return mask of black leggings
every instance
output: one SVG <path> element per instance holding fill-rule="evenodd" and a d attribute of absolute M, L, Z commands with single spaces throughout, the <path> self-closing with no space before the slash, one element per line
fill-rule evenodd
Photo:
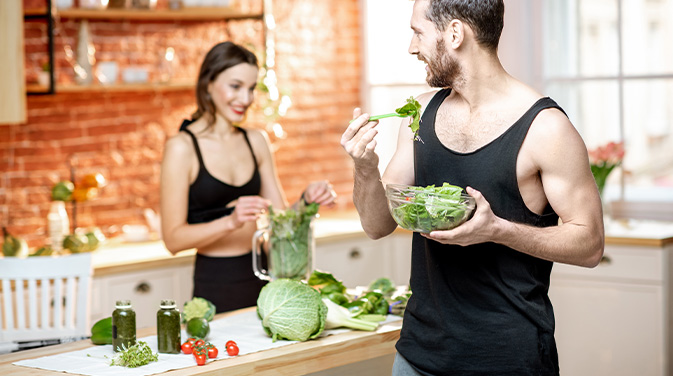
<path fill-rule="evenodd" d="M 252 251 L 241 256 L 229 257 L 209 257 L 197 253 L 194 270 L 194 285 L 193 296 L 205 298 L 213 303 L 216 307 L 216 312 L 221 313 L 255 305 L 261 289 L 267 282 L 257 278 L 252 269 Z M 263 266 L 267 263 L 263 252 Z"/>

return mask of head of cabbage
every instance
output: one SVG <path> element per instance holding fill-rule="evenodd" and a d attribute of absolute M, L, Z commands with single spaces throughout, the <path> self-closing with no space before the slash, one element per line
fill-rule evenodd
<path fill-rule="evenodd" d="M 277 279 L 263 287 L 257 301 L 257 313 L 264 329 L 274 342 L 278 339 L 284 339 L 296 341 L 304 341 L 315 338 L 323 332 L 328 308 L 323 303 L 319 292 L 303 282 L 289 279 Z"/>

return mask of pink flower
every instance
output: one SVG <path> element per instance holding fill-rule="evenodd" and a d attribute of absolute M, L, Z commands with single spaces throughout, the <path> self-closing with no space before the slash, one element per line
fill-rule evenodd
<path fill-rule="evenodd" d="M 614 141 L 607 144 L 588 151 L 590 162 L 591 171 L 597 184 L 598 190 L 602 194 L 607 178 L 613 169 L 621 164 L 625 153 L 624 149 L 623 142 L 615 143 Z"/>
<path fill-rule="evenodd" d="M 588 151 L 591 165 L 595 165 L 606 164 L 617 165 L 621 163 L 624 157 L 625 153 L 624 146 L 623 142 L 616 143 L 614 142 L 610 142 L 607 144 Z"/>

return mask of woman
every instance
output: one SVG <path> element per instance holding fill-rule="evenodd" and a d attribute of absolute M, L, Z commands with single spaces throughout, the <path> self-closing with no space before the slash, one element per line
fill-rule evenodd
<path fill-rule="evenodd" d="M 194 296 L 202 297 L 215 303 L 218 313 L 255 305 L 260 290 L 264 283 L 253 274 L 251 246 L 257 218 L 271 205 L 275 208 L 287 208 L 287 202 L 278 177 L 268 137 L 264 131 L 238 127 L 252 103 L 258 76 L 257 60 L 254 54 L 242 47 L 230 42 L 216 44 L 207 54 L 202 64 L 197 84 L 196 96 L 198 108 L 190 121 L 184 120 L 179 133 L 167 140 L 161 170 L 161 206 L 163 239 L 168 250 L 173 253 L 196 247 L 197 253 L 194 271 Z M 328 181 L 318 181 L 308 185 L 302 196 L 307 203 L 316 202 L 322 205 L 333 205 L 336 196 Z"/>

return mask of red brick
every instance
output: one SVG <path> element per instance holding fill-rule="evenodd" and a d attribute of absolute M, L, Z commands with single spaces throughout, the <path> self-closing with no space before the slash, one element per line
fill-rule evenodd
<path fill-rule="evenodd" d="M 17 125 L 0 125 L 0 145 L 7 143 L 11 141 L 12 132 L 13 128 Z"/>
<path fill-rule="evenodd" d="M 182 119 L 189 118 L 194 109 L 193 88 L 177 91 L 60 93 L 56 96 L 28 96 L 28 124 L 0 128 L 0 167 L 13 170 L 0 178 L 6 203 L 0 202 L 0 215 L 12 213 L 17 201 L 29 209 L 35 204 L 39 213 L 36 218 L 21 218 L 20 224 L 35 243 L 41 240 L 32 234 L 44 225 L 47 206 L 41 192 L 48 192 L 54 176 L 69 176 L 67 161 L 74 156 L 78 176 L 102 170 L 109 182 L 96 199 L 81 205 L 79 213 L 81 225 L 97 224 L 104 228 L 131 223 L 144 223 L 141 207 L 148 206 L 158 210 L 159 165 L 166 138 L 175 134 Z M 289 197 L 297 198 L 307 183 L 314 178 L 329 178 L 341 196 L 339 208 L 352 206 L 352 163 L 337 142 L 360 96 L 359 19 L 358 0 L 311 2 L 311 7 L 304 7 L 308 0 L 280 0 L 274 4 L 277 13 L 288 15 L 277 19 L 276 40 L 277 71 L 281 88 L 291 92 L 294 104 L 286 118 L 279 120 L 291 137 L 278 142 L 277 160 L 281 180 Z M 178 66 L 173 77 L 194 79 L 204 53 L 217 42 L 229 38 L 242 43 L 254 43 L 261 52 L 261 25 L 260 21 L 170 22 L 89 21 L 98 61 L 117 61 L 120 69 L 132 65 L 147 66 L 152 80 L 157 77 L 155 68 L 166 45 L 172 45 L 178 52 Z M 80 20 L 62 19 L 55 47 L 57 80 L 59 84 L 74 83 L 74 73 L 63 52 L 64 44 L 76 46 Z M 44 50 L 44 23 L 26 23 L 26 42 L 31 50 L 26 59 L 26 71 L 32 75 L 38 70 Z M 247 127 L 265 129 L 265 121 L 258 107 L 248 117 Z M 261 0 L 244 0 L 259 9 Z M 159 0 L 159 7 L 167 7 L 165 0 Z M 331 16 L 318 19 L 314 16 L 323 14 Z"/>
<path fill-rule="evenodd" d="M 27 157 L 52 156 L 59 153 L 59 148 L 52 145 L 52 144 L 45 142 L 33 142 L 28 146 L 18 145 L 13 147 L 13 153 L 15 158 Z"/>

